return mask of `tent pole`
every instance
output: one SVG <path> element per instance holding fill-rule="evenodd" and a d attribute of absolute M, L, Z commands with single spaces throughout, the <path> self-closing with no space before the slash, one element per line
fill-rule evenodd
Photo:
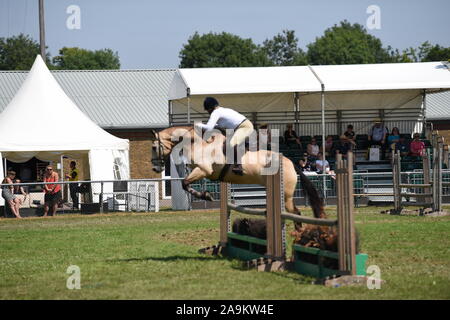
<path fill-rule="evenodd" d="M 169 126 L 172 126 L 173 122 L 172 107 L 172 101 L 170 100 L 168 101 L 168 105 L 169 121 Z"/>
<path fill-rule="evenodd" d="M 316 78 L 321 85 L 321 99 L 322 121 L 322 159 L 323 163 L 324 163 L 326 159 L 325 150 L 325 85 L 323 81 L 320 78 L 315 71 L 312 66 L 308 65 L 308 66 L 310 70 Z M 326 204 L 326 177 L 324 174 L 323 179 L 323 196 L 324 204 Z"/>
<path fill-rule="evenodd" d="M 300 95 L 299 92 L 295 92 L 294 99 L 294 108 L 295 114 L 294 112 L 295 122 L 295 130 L 297 133 L 300 132 L 299 123 L 299 99 Z"/>
<path fill-rule="evenodd" d="M 44 12 L 44 0 L 39 0 L 39 21 L 40 41 L 40 53 L 44 63 L 46 63 L 45 44 L 45 31 Z"/>
<path fill-rule="evenodd" d="M 426 127 L 425 122 L 426 124 L 426 109 L 427 105 L 426 96 L 426 92 L 427 91 L 423 90 L 422 97 L 422 128 L 424 128 Z M 423 132 L 423 129 L 422 130 Z"/>
<path fill-rule="evenodd" d="M 190 90 L 191 89 L 187 88 L 187 101 L 188 105 L 187 116 L 187 121 L 189 125 L 191 123 L 190 114 L 191 109 L 190 106 Z"/>
<path fill-rule="evenodd" d="M 323 166 L 326 159 L 325 142 L 325 86 L 322 82 L 321 85 L 321 100 L 322 120 L 322 164 Z M 324 193 L 323 198 L 326 203 L 326 175 L 323 175 L 323 191 Z"/>
<path fill-rule="evenodd" d="M 63 183 L 64 181 L 64 165 L 63 158 L 64 160 L 64 155 L 62 154 L 60 158 L 61 164 L 61 175 L 60 179 Z M 61 187 L 61 194 L 63 201 L 64 199 L 64 195 L 65 191 L 64 184 L 62 184 Z M 63 213 L 64 211 L 64 206 L 63 208 Z"/>

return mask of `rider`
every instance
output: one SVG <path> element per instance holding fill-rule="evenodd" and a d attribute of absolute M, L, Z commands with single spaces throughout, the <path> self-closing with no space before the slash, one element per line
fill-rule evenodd
<path fill-rule="evenodd" d="M 211 115 L 207 123 L 208 124 L 196 124 L 201 128 L 207 131 L 212 130 L 216 127 L 223 130 L 230 129 L 234 129 L 234 133 L 229 142 L 229 146 L 233 148 L 245 142 L 246 137 L 250 136 L 254 129 L 253 124 L 243 115 L 232 109 L 221 107 L 216 99 L 212 97 L 207 97 L 204 101 L 204 109 Z M 242 165 L 237 160 L 237 150 L 234 151 L 234 164 L 232 171 L 236 174 L 243 175 Z M 226 156 L 225 149 L 224 152 Z"/>

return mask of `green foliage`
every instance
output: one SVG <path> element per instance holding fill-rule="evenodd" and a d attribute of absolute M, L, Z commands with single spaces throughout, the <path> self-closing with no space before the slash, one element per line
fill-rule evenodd
<path fill-rule="evenodd" d="M 366 29 L 361 24 L 351 24 L 347 21 L 342 21 L 339 26 L 335 25 L 325 31 L 324 35 L 307 46 L 308 48 L 307 56 L 310 64 L 320 65 L 351 64 L 383 63 L 388 62 L 392 62 L 392 58 L 387 49 L 383 48 L 381 40 L 367 33 Z"/>
<path fill-rule="evenodd" d="M 450 61 L 450 47 L 446 48 L 439 45 L 434 45 L 436 46 L 430 46 L 426 52 L 426 53 L 423 58 L 422 61 L 426 62 L 427 61 Z"/>
<path fill-rule="evenodd" d="M 410 47 L 403 50 L 401 54 L 398 49 L 392 53 L 393 61 L 396 62 L 418 62 L 441 61 L 448 61 L 450 58 L 450 48 L 441 47 L 440 45 L 431 45 L 427 40 L 417 48 Z"/>
<path fill-rule="evenodd" d="M 114 52 L 110 49 L 105 49 L 93 51 L 75 47 L 69 48 L 64 46 L 59 52 L 60 55 L 53 58 L 53 61 L 55 68 L 67 70 L 91 70 L 114 69 L 120 69 L 120 60 L 117 52 Z"/>
<path fill-rule="evenodd" d="M 30 36 L 22 34 L 17 35 L 19 36 L 14 36 L 7 38 L 0 38 L 0 70 L 30 70 L 33 63 L 37 55 L 40 54 L 40 47 L 39 43 L 33 40 Z M 49 60 L 49 56 L 47 52 L 46 60 Z"/>
<path fill-rule="evenodd" d="M 295 30 L 283 30 L 283 32 L 274 36 L 271 40 L 267 39 L 263 42 L 262 48 L 273 65 L 280 66 L 306 65 L 307 63 L 306 55 L 302 49 L 298 47 L 298 39 L 295 35 Z"/>
<path fill-rule="evenodd" d="M 181 68 L 225 67 L 239 67 L 262 66 L 270 65 L 269 61 L 259 46 L 255 45 L 251 39 L 243 39 L 238 36 L 224 32 L 220 34 L 211 33 L 200 35 L 196 32 L 193 36 L 189 38 L 188 43 L 184 45 L 179 55 L 181 60 L 180 65 Z"/>

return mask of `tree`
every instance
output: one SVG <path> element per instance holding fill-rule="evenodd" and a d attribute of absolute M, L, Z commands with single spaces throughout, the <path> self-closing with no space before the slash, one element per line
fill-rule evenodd
<path fill-rule="evenodd" d="M 433 46 L 429 46 L 422 58 L 421 61 L 425 62 L 432 61 L 450 61 L 450 47 L 446 48 L 439 45 L 435 45 Z"/>
<path fill-rule="evenodd" d="M 35 60 L 37 55 L 40 54 L 40 47 L 39 43 L 33 40 L 30 36 L 22 34 L 17 35 L 19 36 L 14 36 L 7 38 L 0 38 L 0 70 L 29 70 L 33 64 Z M 47 52 L 45 59 L 49 62 L 49 55 Z"/>
<path fill-rule="evenodd" d="M 410 47 L 404 50 L 400 54 L 398 48 L 392 55 L 395 62 L 418 62 L 441 61 L 448 61 L 450 58 L 450 48 L 441 47 L 440 45 L 431 45 L 427 40 L 417 48 Z"/>
<path fill-rule="evenodd" d="M 295 35 L 295 31 L 291 30 L 283 30 L 281 34 L 280 33 L 275 36 L 270 40 L 266 39 L 263 43 L 262 49 L 266 54 L 268 58 L 273 65 L 282 66 L 302 65 L 306 65 L 307 63 L 306 55 L 302 49 L 298 47 L 298 39 Z"/>
<path fill-rule="evenodd" d="M 383 48 L 381 40 L 369 34 L 361 24 L 351 24 L 347 21 L 342 21 L 339 26 L 335 25 L 325 31 L 324 35 L 308 45 L 308 49 L 307 56 L 310 64 L 356 64 L 377 63 L 392 62 L 394 59 L 389 52 L 389 49 Z"/>
<path fill-rule="evenodd" d="M 59 52 L 60 55 L 53 58 L 53 62 L 56 69 L 73 70 L 91 70 L 114 69 L 120 69 L 120 60 L 117 52 L 114 52 L 110 49 L 105 49 L 93 51 L 76 47 L 69 48 L 64 46 Z"/>
<path fill-rule="evenodd" d="M 270 62 L 261 48 L 253 43 L 252 39 L 244 39 L 232 34 L 224 32 L 220 34 L 211 33 L 200 35 L 196 32 L 193 36 L 190 37 L 187 44 L 184 44 L 179 56 L 181 60 L 180 65 L 181 68 L 223 67 L 239 67 L 262 66 L 270 65 Z"/>

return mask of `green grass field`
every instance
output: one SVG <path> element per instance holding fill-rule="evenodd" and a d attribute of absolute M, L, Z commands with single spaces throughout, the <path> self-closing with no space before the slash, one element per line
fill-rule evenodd
<path fill-rule="evenodd" d="M 197 249 L 217 243 L 219 215 L 217 211 L 171 212 L 128 214 L 121 213 L 97 215 L 61 215 L 54 218 L 0 219 L 0 299 L 273 299 L 450 299 L 450 217 L 391 216 L 379 214 L 383 207 L 357 208 L 356 224 L 361 236 L 361 251 L 369 255 L 368 265 L 377 265 L 381 270 L 381 278 L 386 281 L 379 290 L 369 290 L 366 286 L 333 288 L 311 284 L 313 279 L 289 272 L 267 273 L 244 269 L 239 261 L 199 254 Z M 65 287 L 69 275 L 65 272 L 70 265 L 78 265 L 81 271 L 81 290 L 70 290 Z M 334 207 L 330 207 L 327 212 L 333 214 Z M 303 214 L 310 215 L 310 211 L 302 210 Z"/>

